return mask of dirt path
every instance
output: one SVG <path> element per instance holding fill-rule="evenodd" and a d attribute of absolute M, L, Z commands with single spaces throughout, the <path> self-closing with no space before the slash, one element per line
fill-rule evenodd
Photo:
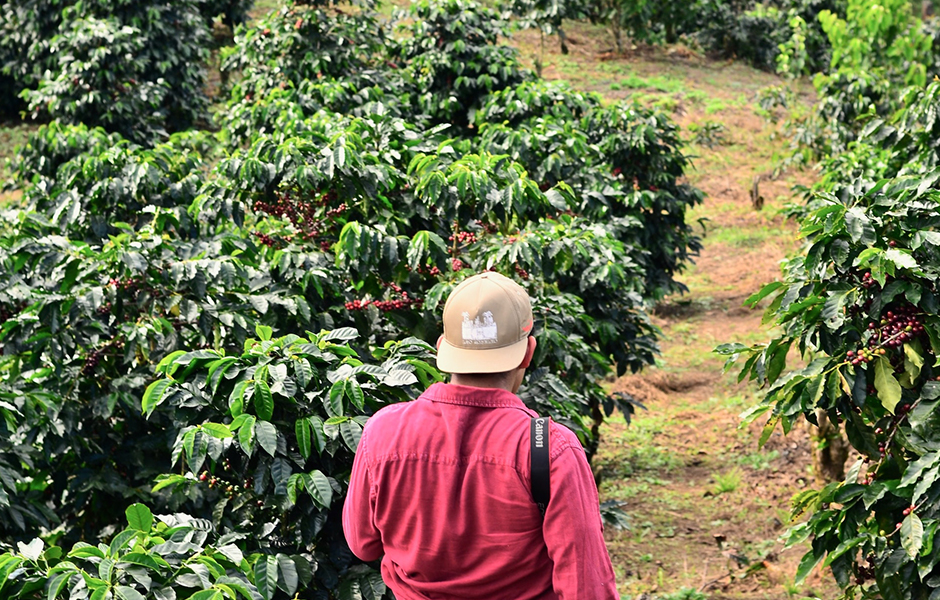
<path fill-rule="evenodd" d="M 764 208 L 755 211 L 750 194 L 755 176 L 769 174 L 786 141 L 774 135 L 776 127 L 758 113 L 757 90 L 779 82 L 774 76 L 735 63 L 715 62 L 682 49 L 641 51 L 617 60 L 609 57 L 604 30 L 572 23 L 568 30 L 573 42 L 569 56 L 558 54 L 555 40 L 547 39 L 542 57 L 544 77 L 565 80 L 578 89 L 596 91 L 611 99 L 631 97 L 671 112 L 691 140 L 691 129 L 712 123 L 716 145 L 691 144 L 695 167 L 688 179 L 708 194 L 705 203 L 689 214 L 688 223 L 706 219 L 705 251 L 680 279 L 690 287 L 687 294 L 669 298 L 656 308 L 654 320 L 663 331 L 662 358 L 655 368 L 616 381 L 611 388 L 630 392 L 649 407 L 628 426 L 618 417 L 603 426 L 601 447 L 595 460 L 602 500 L 620 500 L 631 519 L 631 529 L 606 533 L 621 592 L 626 597 L 668 599 L 834 597 L 836 590 L 828 575 L 814 574 L 799 590 L 791 583 L 804 548 L 784 549 L 778 539 L 788 522 L 790 497 L 813 482 L 808 432 L 800 428 L 785 438 L 777 432 L 761 451 L 755 442 L 762 422 L 742 431 L 738 414 L 758 401 L 759 393 L 753 384 L 737 384 L 733 373 L 722 376 L 723 359 L 710 351 L 724 342 L 760 343 L 769 339 L 758 312 L 742 307 L 743 300 L 780 274 L 780 260 L 799 247 L 794 226 L 777 213 L 792 197 L 793 184 L 811 184 L 813 173 L 793 173 L 758 184 Z M 538 55 L 538 34 L 521 31 L 514 40 L 529 61 Z"/>

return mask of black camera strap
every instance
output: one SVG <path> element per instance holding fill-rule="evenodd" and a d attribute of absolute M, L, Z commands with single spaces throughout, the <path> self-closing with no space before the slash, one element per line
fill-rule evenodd
<path fill-rule="evenodd" d="M 545 417 L 531 417 L 530 434 L 531 478 L 531 489 L 533 497 L 543 517 L 545 513 L 550 497 L 550 472 L 549 449 L 549 418 Z"/>

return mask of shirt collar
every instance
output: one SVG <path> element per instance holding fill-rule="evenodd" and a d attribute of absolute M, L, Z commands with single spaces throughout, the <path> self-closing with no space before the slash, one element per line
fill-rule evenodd
<path fill-rule="evenodd" d="M 435 383 L 426 390 L 419 398 L 431 401 L 457 405 L 496 408 L 508 407 L 525 408 L 524 403 L 514 394 L 506 390 L 497 388 L 481 388 L 442 383 Z"/>

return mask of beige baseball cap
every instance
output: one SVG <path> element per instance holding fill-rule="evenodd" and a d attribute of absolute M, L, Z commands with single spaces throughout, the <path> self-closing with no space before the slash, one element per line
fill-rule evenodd
<path fill-rule="evenodd" d="M 507 277 L 495 272 L 485 272 L 468 278 L 455 288 L 445 303 L 443 314 L 444 335 L 438 351 L 437 367 L 444 372 L 461 374 L 506 372 L 518 367 L 525 355 L 527 347 L 527 339 L 533 327 L 533 318 L 529 296 L 522 287 Z"/>

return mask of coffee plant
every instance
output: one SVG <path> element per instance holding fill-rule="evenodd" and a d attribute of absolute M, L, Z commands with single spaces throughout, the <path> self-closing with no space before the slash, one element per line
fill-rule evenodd
<path fill-rule="evenodd" d="M 507 10 L 507 16 L 512 15 L 516 26 L 522 28 L 538 28 L 540 35 L 540 44 L 539 53 L 535 60 L 536 71 L 541 75 L 542 62 L 544 53 L 545 37 L 554 34 L 558 36 L 560 50 L 564 55 L 569 53 L 567 35 L 563 27 L 563 19 L 581 19 L 591 14 L 590 3 L 579 0 L 512 0 L 503 4 Z"/>
<path fill-rule="evenodd" d="M 40 0 L 0 2 L 0 55 L 4 74 L 15 83 L 2 93 L 19 94 L 27 101 L 29 116 L 43 120 L 58 118 L 70 122 L 103 127 L 138 142 L 146 142 L 163 132 L 186 129 L 205 117 L 208 104 L 203 88 L 205 79 L 204 65 L 210 43 L 207 25 L 199 9 L 211 12 L 220 4 L 214 0 L 183 0 L 171 3 L 122 0 L 67 1 L 51 3 Z"/>
<path fill-rule="evenodd" d="M 805 255 L 787 262 L 784 281 L 766 286 L 748 301 L 752 306 L 764 298 L 772 298 L 764 318 L 782 327 L 784 332 L 765 346 L 748 348 L 737 345 L 722 347 L 722 352 L 748 357 L 740 377 L 751 377 L 769 386 L 763 403 L 749 415 L 771 414 L 760 440 L 765 441 L 778 424 L 786 433 L 802 415 L 815 423 L 817 409 L 827 412 L 831 421 L 843 425 L 850 444 L 864 456 L 848 470 L 845 480 L 794 498 L 794 514 L 810 513 L 809 521 L 790 530 L 791 543 L 813 536 L 812 548 L 801 564 L 798 576 L 801 580 L 818 564 L 829 566 L 842 588 L 876 589 L 886 598 L 927 598 L 935 587 L 931 574 L 940 557 L 933 545 L 938 512 L 935 414 L 940 388 L 936 357 L 940 351 L 940 324 L 937 301 L 938 206 L 939 196 L 916 181 L 884 184 L 845 202 L 829 194 L 820 194 L 815 208 L 802 219 L 802 233 L 811 239 Z M 788 351 L 798 349 L 808 365 L 785 373 Z"/>
<path fill-rule="evenodd" d="M 881 3 L 870 0 L 849 0 L 843 17 L 838 13 L 826 10 L 820 12 L 818 18 L 833 50 L 827 71 L 815 74 L 814 80 L 818 101 L 807 115 L 800 115 L 787 124 L 791 137 L 792 156 L 784 163 L 803 165 L 839 155 L 855 141 L 869 120 L 876 118 L 885 118 L 903 107 L 898 90 L 907 85 L 922 87 L 927 83 L 927 68 L 933 61 L 932 39 L 925 30 L 920 20 L 913 15 L 911 5 L 903 1 Z M 798 44 L 781 46 L 783 54 L 780 64 L 785 65 L 806 53 L 807 44 L 801 39 Z"/>
<path fill-rule="evenodd" d="M 154 516 L 150 509 L 142 504 L 134 504 L 126 510 L 127 527 L 112 537 L 110 544 L 77 542 L 67 552 L 60 546 L 47 546 L 38 537 L 28 543 L 18 542 L 16 550 L 0 554 L 0 590 L 8 600 L 35 600 L 117 598 L 124 600 L 185 597 L 197 600 L 230 600 L 260 598 L 270 600 L 278 590 L 291 595 L 312 576 L 306 557 L 280 553 L 265 555 L 258 554 L 246 556 L 236 544 L 234 536 L 219 536 L 210 522 L 180 514 Z"/>
<path fill-rule="evenodd" d="M 143 396 L 143 412 L 168 411 L 180 425 L 173 447 L 173 460 L 180 463 L 184 473 L 159 476 L 153 490 L 170 489 L 185 502 L 208 505 L 216 531 L 242 541 L 243 550 L 271 555 L 279 551 L 308 556 L 305 570 L 315 576 L 309 590 L 318 598 L 337 591 L 341 577 L 364 584 L 381 580 L 376 571 L 353 567 L 359 562 L 345 547 L 340 514 L 349 472 L 362 430 L 369 416 L 384 405 L 413 398 L 426 386 L 443 378 L 430 364 L 432 347 L 412 337 L 374 349 L 375 362 L 364 363 L 346 343 L 358 337 L 356 329 L 346 327 L 304 338 L 297 336 L 270 339 L 271 328 L 258 326 L 259 339 L 246 341 L 243 354 L 230 356 L 208 350 L 168 355 L 156 369 L 167 377 L 153 382 Z"/>
<path fill-rule="evenodd" d="M 771 71 L 775 69 L 782 44 L 786 44 L 795 33 L 799 32 L 805 60 L 798 73 L 811 74 L 827 70 L 830 60 L 830 41 L 824 33 L 818 15 L 826 10 L 844 17 L 846 0 L 775 0 L 760 2 L 749 0 L 688 0 L 681 2 L 664 3 L 647 0 L 603 0 L 586 5 L 586 12 L 595 21 L 607 24 L 611 32 L 617 53 L 623 53 L 628 39 L 642 43 L 653 44 L 682 42 L 702 49 L 716 56 L 743 60 L 757 68 Z"/>
<path fill-rule="evenodd" d="M 937 409 L 940 404 L 940 313 L 937 282 L 940 277 L 940 194 L 937 190 L 936 117 L 940 91 L 937 81 L 921 88 L 918 74 L 923 65 L 899 68 L 886 75 L 891 63 L 867 71 L 847 69 L 837 75 L 875 82 L 893 99 L 868 109 L 864 126 L 854 125 L 846 151 L 830 156 L 821 163 L 822 175 L 803 206 L 793 209 L 807 243 L 803 252 L 785 263 L 783 280 L 766 286 L 747 301 L 752 306 L 767 302 L 764 320 L 781 328 L 768 344 L 751 347 L 731 343 L 718 349 L 732 360 L 745 360 L 739 379 L 751 378 L 766 386 L 763 403 L 749 411 L 748 419 L 769 416 L 760 441 L 764 443 L 778 426 L 786 432 L 803 418 L 815 424 L 822 415 L 840 428 L 861 458 L 847 469 L 844 480 L 798 494 L 793 501 L 793 517 L 803 521 L 791 528 L 787 536 L 791 544 L 811 539 L 811 550 L 802 558 L 797 577 L 802 580 L 817 566 L 829 567 L 846 596 L 909 600 L 936 597 L 940 592 L 938 529 L 940 511 Z M 854 43 L 844 38 L 840 61 L 868 61 L 852 49 L 923 48 L 916 33 L 908 40 L 900 39 L 903 28 L 874 41 L 869 28 Z M 913 76 L 916 85 L 905 90 L 892 89 L 885 83 L 895 77 Z M 841 90 L 830 95 L 820 97 L 819 104 L 830 107 L 841 101 Z M 789 368 L 787 355 L 796 349 L 803 365 Z M 829 24 L 849 36 L 845 25 Z M 896 101 L 901 108 L 892 114 L 889 109 Z M 884 18 L 903 19 L 902 12 Z"/>
<path fill-rule="evenodd" d="M 464 0 L 451 0 L 439 1 L 420 0 L 412 4 L 409 13 L 400 15 L 404 23 L 401 28 L 406 35 L 398 50 L 398 59 L 407 65 L 407 76 L 419 90 L 415 98 L 416 108 L 437 123 L 446 122 L 455 127 L 464 127 L 472 121 L 472 112 L 480 98 L 521 82 L 531 76 L 520 67 L 516 50 L 497 43 L 499 37 L 507 35 L 506 27 L 496 12 Z"/>
<path fill-rule="evenodd" d="M 795 34 L 799 35 L 802 59 L 793 74 L 812 74 L 828 70 L 830 62 L 831 45 L 818 17 L 824 10 L 840 16 L 845 14 L 845 0 L 783 0 L 769 3 L 729 2 L 723 0 L 701 1 L 694 10 L 699 14 L 698 20 L 688 32 L 703 47 L 721 56 L 743 60 L 760 69 L 772 71 L 778 68 L 779 56 L 788 54 L 784 48 Z"/>

